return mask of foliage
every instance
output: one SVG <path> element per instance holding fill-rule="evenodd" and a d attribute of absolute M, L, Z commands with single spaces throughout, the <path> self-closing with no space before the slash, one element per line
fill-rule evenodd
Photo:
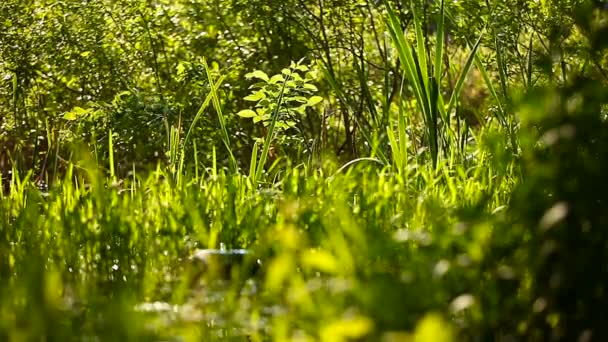
<path fill-rule="evenodd" d="M 608 279 L 606 192 L 603 179 L 607 153 L 607 14 L 605 2 L 588 0 L 492 1 L 250 0 L 87 0 L 4 0 L 0 6 L 0 341 L 42 340 L 294 340 L 477 341 L 482 340 L 605 341 L 608 335 L 603 319 Z M 248 249 L 228 272 L 200 272 L 193 261 L 198 248 Z"/>

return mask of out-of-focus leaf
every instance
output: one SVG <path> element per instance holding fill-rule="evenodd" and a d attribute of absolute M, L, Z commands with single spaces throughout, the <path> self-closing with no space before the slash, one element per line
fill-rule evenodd
<path fill-rule="evenodd" d="M 321 340 L 326 341 L 344 341 L 354 339 L 361 339 L 370 333 L 374 329 L 373 321 L 366 317 L 356 317 L 332 322 L 328 324 L 321 329 Z"/>

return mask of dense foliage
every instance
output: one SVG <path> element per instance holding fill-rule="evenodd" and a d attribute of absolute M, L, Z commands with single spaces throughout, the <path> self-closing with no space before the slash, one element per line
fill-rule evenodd
<path fill-rule="evenodd" d="M 270 1 L 214 0 L 3 0 L 0 11 L 0 340 L 254 340 L 513 341 L 608 341 L 603 312 L 608 302 L 608 190 L 603 180 L 608 158 L 608 3 L 595 0 L 494 1 L 300 0 Z M 225 276 L 199 270 L 191 257 L 199 247 L 249 250 Z"/>

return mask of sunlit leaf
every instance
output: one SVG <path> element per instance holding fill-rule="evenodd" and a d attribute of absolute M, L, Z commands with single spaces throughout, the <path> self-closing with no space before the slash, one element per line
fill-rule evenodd
<path fill-rule="evenodd" d="M 425 342 L 429 341 L 440 342 L 450 342 L 454 341 L 451 325 L 443 319 L 439 314 L 428 314 L 417 324 L 414 335 L 414 342 Z"/>
<path fill-rule="evenodd" d="M 71 110 L 73 111 L 66 112 L 63 116 L 64 119 L 71 121 L 80 119 L 85 116 L 91 113 L 93 109 L 86 109 L 79 107 L 75 107 Z"/>
<path fill-rule="evenodd" d="M 267 74 L 262 71 L 258 70 L 256 70 L 252 72 L 245 75 L 245 76 L 247 79 L 256 78 L 261 79 L 267 82 L 269 81 L 269 78 Z"/>
<path fill-rule="evenodd" d="M 266 94 L 262 91 L 257 91 L 252 94 L 245 97 L 244 100 L 249 101 L 256 102 L 265 98 L 266 98 Z"/>
<path fill-rule="evenodd" d="M 256 112 L 253 112 L 255 111 L 249 109 L 245 109 L 238 112 L 237 115 L 244 118 L 251 118 L 257 116 Z"/>
<path fill-rule="evenodd" d="M 272 76 L 268 82 L 269 83 L 274 84 L 282 82 L 284 82 L 284 77 L 281 75 L 277 74 L 277 75 Z"/>
<path fill-rule="evenodd" d="M 308 83 L 307 83 L 303 85 L 303 88 L 307 90 L 314 91 L 314 92 L 318 91 L 318 89 L 315 85 Z"/>
<path fill-rule="evenodd" d="M 308 250 L 302 254 L 302 263 L 307 267 L 317 270 L 329 273 L 336 273 L 339 269 L 339 264 L 335 257 L 331 254 L 325 251 L 321 250 Z"/>
<path fill-rule="evenodd" d="M 336 321 L 330 323 L 321 328 L 321 339 L 324 341 L 343 341 L 355 339 L 361 339 L 370 333 L 374 327 L 373 321 L 366 317 L 353 317 L 353 318 Z"/>
<path fill-rule="evenodd" d="M 303 65 L 299 65 L 295 67 L 295 69 L 303 72 L 306 72 L 310 69 L 307 66 Z"/>
<path fill-rule="evenodd" d="M 322 102 L 323 100 L 323 98 L 319 96 L 314 96 L 310 98 L 309 97 L 307 105 L 309 106 L 313 106 L 318 104 Z"/>

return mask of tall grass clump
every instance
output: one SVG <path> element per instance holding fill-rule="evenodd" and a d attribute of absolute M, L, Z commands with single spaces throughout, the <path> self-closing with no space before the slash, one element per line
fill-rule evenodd
<path fill-rule="evenodd" d="M 439 174 L 431 170 L 416 172 L 408 186 L 370 164 L 356 164 L 338 173 L 301 167 L 288 170 L 276 185 L 262 191 L 248 185 L 247 177 L 218 170 L 215 176 L 176 187 L 167 173 L 161 169 L 149 176 L 136 175 L 118 182 L 100 175 L 93 168 L 83 173 L 70 172 L 62 182 L 43 196 L 27 179 L 16 178 L 14 189 L 2 197 L 1 270 L 3 292 L 13 294 L 2 299 L 0 333 L 11 341 L 18 336 L 66 338 L 75 334 L 109 340 L 113 338 L 165 338 L 176 336 L 195 341 L 206 336 L 245 336 L 285 340 L 301 334 L 317 339 L 332 340 L 356 337 L 380 337 L 388 331 L 414 329 L 420 316 L 428 310 L 440 310 L 444 304 L 462 294 L 441 285 L 447 280 L 433 275 L 433 263 L 443 263 L 452 234 L 444 228 L 459 224 L 457 217 L 449 214 L 466 203 L 473 205 L 488 195 L 487 210 L 491 211 L 506 200 L 511 180 L 496 183 L 484 168 Z M 220 242 L 228 248 L 248 248 L 264 259 L 263 270 L 254 280 L 258 289 L 249 292 L 229 287 L 216 294 L 232 301 L 213 302 L 211 290 L 188 286 L 188 257 L 197 248 L 218 247 Z M 383 302 L 389 298 L 400 298 L 399 305 Z M 411 307 L 421 295 L 430 299 Z M 426 198 L 408 195 L 423 190 Z M 34 311 L 38 318 L 24 321 Z M 336 173 L 329 182 L 326 173 Z M 462 243 L 467 239 L 463 236 L 456 239 Z M 174 314 L 164 311 L 168 305 Z"/>
<path fill-rule="evenodd" d="M 452 118 L 471 68 L 476 65 L 498 106 L 497 116 L 502 127 L 507 127 L 502 101 L 498 96 L 488 73 L 479 55 L 479 49 L 485 29 L 472 45 L 452 89 L 448 92 L 443 86 L 444 82 L 444 55 L 446 11 L 444 1 L 439 2 L 439 9 L 436 20 L 435 48 L 433 52 L 429 51 L 421 19 L 421 15 L 416 3 L 412 3 L 409 9 L 413 19 L 414 43 L 412 43 L 406 31 L 404 32 L 399 17 L 389 2 L 384 1 L 387 11 L 385 23 L 398 56 L 403 72 L 404 79 L 414 95 L 418 110 L 422 114 L 424 139 L 430 152 L 430 157 L 433 165 L 437 166 L 439 158 L 442 154 L 447 157 L 451 156 L 450 150 L 459 151 L 455 147 L 460 145 L 461 135 L 467 135 L 467 129 L 455 131 Z M 398 129 L 399 143 L 395 137 L 391 127 L 387 128 L 393 154 L 400 165 L 406 164 L 403 160 L 407 154 L 404 149 L 408 144 L 404 142 L 407 118 L 402 117 L 407 114 L 400 105 L 398 123 Z M 451 93 L 447 104 L 443 97 L 447 93 Z M 400 93 L 404 95 L 402 86 Z"/>

